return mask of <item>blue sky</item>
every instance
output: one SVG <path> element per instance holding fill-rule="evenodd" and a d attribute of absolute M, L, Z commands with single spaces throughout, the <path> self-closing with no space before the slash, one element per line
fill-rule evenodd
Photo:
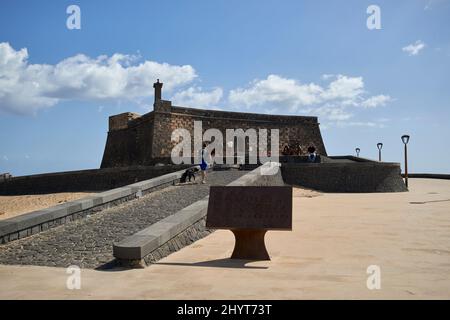
<path fill-rule="evenodd" d="M 450 111 L 450 0 L 346 1 L 205 1 L 38 1 L 2 0 L 0 4 L 0 171 L 18 175 L 99 167 L 105 144 L 109 116 L 126 111 L 145 113 L 151 108 L 153 90 L 151 85 L 158 76 L 164 83 L 163 97 L 181 105 L 239 111 L 319 116 L 326 148 L 330 155 L 353 154 L 355 147 L 361 147 L 361 157 L 377 158 L 376 142 L 384 142 L 383 160 L 399 162 L 403 159 L 402 133 L 410 134 L 410 172 L 450 173 L 450 151 L 448 147 Z M 73 3 L 81 8 L 81 30 L 68 30 L 66 8 Z M 381 30 L 368 30 L 366 8 L 373 3 L 381 8 Z"/>

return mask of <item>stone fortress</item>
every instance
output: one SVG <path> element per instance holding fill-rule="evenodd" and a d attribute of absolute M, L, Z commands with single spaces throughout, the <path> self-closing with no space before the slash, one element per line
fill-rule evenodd
<path fill-rule="evenodd" d="M 178 142 L 172 141 L 171 136 L 174 129 L 186 129 L 194 140 L 194 122 L 202 121 L 202 133 L 209 129 L 217 129 L 226 137 L 226 130 L 267 129 L 268 137 L 267 144 L 271 146 L 269 130 L 279 129 L 279 150 L 282 175 L 285 183 L 328 192 L 392 192 L 407 191 L 401 176 L 400 164 L 380 162 L 353 156 L 328 156 L 324 145 L 317 117 L 303 116 L 272 115 L 197 109 L 173 106 L 171 102 L 162 99 L 162 83 L 158 80 L 154 85 L 155 95 L 154 110 L 144 115 L 129 112 L 109 117 L 109 130 L 100 169 L 95 169 L 41 174 L 26 176 L 12 177 L 0 182 L 0 195 L 41 194 L 59 192 L 101 191 L 124 186 L 134 182 L 142 181 L 187 168 L 198 163 L 174 165 L 171 160 L 171 151 Z M 318 156 L 314 163 L 307 162 L 307 151 L 310 146 L 315 146 Z M 253 169 L 264 161 L 260 161 L 254 165 L 248 163 L 246 158 L 246 163 L 239 167 L 244 170 Z M 287 146 L 296 152 L 287 154 L 284 150 Z M 245 150 L 248 154 L 249 147 L 247 138 Z M 215 166 L 212 170 L 219 170 L 221 166 Z M 239 164 L 237 159 L 233 159 L 235 164 Z"/>
<path fill-rule="evenodd" d="M 135 165 L 152 165 L 156 163 L 170 163 L 170 153 L 176 143 L 171 141 L 171 135 L 174 130 L 180 128 L 187 129 L 193 138 L 194 121 L 202 121 L 203 132 L 211 128 L 219 129 L 225 138 L 225 129 L 241 129 L 246 130 L 250 128 L 257 130 L 262 129 L 279 129 L 279 152 L 281 156 L 284 146 L 289 145 L 300 145 L 301 154 L 306 155 L 308 146 L 314 146 L 320 155 L 327 155 L 321 134 L 317 117 L 273 115 L 206 110 L 173 106 L 171 101 L 161 100 L 163 83 L 158 81 L 154 84 L 155 94 L 154 110 L 142 116 L 135 113 L 128 112 L 109 117 L 109 130 L 105 150 L 100 168 L 121 167 Z"/>
<path fill-rule="evenodd" d="M 406 191 L 401 175 L 400 164 L 380 162 L 353 156 L 328 156 L 321 134 L 317 117 L 301 116 L 274 115 L 206 110 L 173 106 L 171 102 L 162 99 L 162 84 L 158 79 L 154 86 L 154 110 L 144 115 L 129 112 L 109 117 L 109 131 L 101 165 L 102 169 L 111 168 L 141 166 L 149 167 L 158 164 L 171 164 L 171 151 L 177 143 L 170 140 L 172 132 L 177 129 L 185 129 L 189 131 L 193 140 L 194 121 L 201 121 L 203 134 L 209 128 L 219 129 L 224 137 L 226 129 L 256 129 L 279 129 L 279 159 L 282 164 L 281 168 L 285 182 L 292 185 L 298 185 L 327 192 L 391 192 Z M 315 147 L 318 157 L 315 163 L 307 163 L 306 157 L 309 146 Z M 295 149 L 295 154 L 285 155 L 286 146 Z M 246 141 L 246 156 L 249 150 L 248 141 Z M 270 146 L 270 137 L 267 142 Z"/>

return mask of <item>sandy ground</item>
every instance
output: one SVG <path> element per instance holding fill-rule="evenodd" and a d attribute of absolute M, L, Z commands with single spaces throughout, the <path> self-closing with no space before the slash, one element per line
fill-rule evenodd
<path fill-rule="evenodd" d="M 4 196 L 0 196 L 0 220 L 9 218 L 23 214 L 29 212 L 46 208 L 66 202 L 76 200 L 90 195 L 93 193 L 85 193 L 81 192 L 79 193 L 60 193 L 37 195 Z"/>
<path fill-rule="evenodd" d="M 322 195 L 322 193 L 312 190 L 298 187 L 294 187 L 293 190 L 293 198 L 300 197 L 312 198 L 315 197 Z"/>
<path fill-rule="evenodd" d="M 450 180 L 410 179 L 410 193 L 370 194 L 325 194 L 315 197 L 294 197 L 293 232 L 270 231 L 265 238 L 272 261 L 252 262 L 228 259 L 233 248 L 234 240 L 231 232 L 224 230 L 218 231 L 145 269 L 101 271 L 82 269 L 81 274 L 81 290 L 67 290 L 66 283 L 69 276 L 64 268 L 8 266 L 0 266 L 0 299 L 92 299 L 271 299 L 450 299 Z M 367 288 L 367 268 L 372 265 L 379 266 L 381 273 L 381 288 L 373 290 Z"/>

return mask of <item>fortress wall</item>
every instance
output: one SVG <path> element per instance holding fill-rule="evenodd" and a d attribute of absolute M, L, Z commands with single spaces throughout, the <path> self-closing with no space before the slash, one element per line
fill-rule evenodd
<path fill-rule="evenodd" d="M 61 172 L 13 177 L 0 183 L 0 195 L 11 195 L 42 194 L 64 192 L 101 191 L 120 187 L 140 181 L 157 177 L 180 170 L 188 168 L 190 165 L 175 165 L 171 166 L 141 166 L 114 168 L 97 169 Z"/>
<path fill-rule="evenodd" d="M 136 114 L 126 113 L 110 117 L 110 128 L 101 167 L 103 168 L 136 165 L 152 165 L 158 162 L 170 163 L 171 151 L 177 142 L 171 142 L 171 133 L 178 128 L 185 128 L 191 133 L 192 149 L 194 145 L 194 121 L 202 121 L 203 132 L 211 128 L 217 129 L 222 132 L 225 145 L 226 129 L 255 129 L 257 133 L 261 129 L 268 129 L 268 143 L 270 149 L 270 129 L 279 129 L 280 145 L 280 154 L 286 144 L 299 143 L 305 155 L 309 146 L 314 145 L 319 154 L 326 155 L 326 151 L 322 138 L 317 117 L 270 115 L 197 109 L 172 106 L 170 101 L 159 100 L 155 103 L 153 111 L 138 118 Z"/>
<path fill-rule="evenodd" d="M 105 149 L 101 165 L 101 168 L 117 167 L 139 165 L 149 165 L 153 164 L 152 159 L 153 127 L 153 112 L 140 117 L 127 120 L 127 125 L 124 127 L 124 121 L 111 121 L 112 116 L 110 119 L 110 129 L 108 133 Z M 115 125 L 111 126 L 111 122 Z"/>
<path fill-rule="evenodd" d="M 280 154 L 285 144 L 294 143 L 299 143 L 305 155 L 310 144 L 315 146 L 319 154 L 326 154 L 325 146 L 322 139 L 318 122 L 316 117 L 284 116 L 278 116 L 258 114 L 205 110 L 177 107 L 172 107 L 170 112 L 160 111 L 155 112 L 155 126 L 153 148 L 153 156 L 170 157 L 170 152 L 177 142 L 171 142 L 171 132 L 178 128 L 185 128 L 191 133 L 192 145 L 194 137 L 194 121 L 202 121 L 202 126 L 203 132 L 211 128 L 219 129 L 222 132 L 225 145 L 226 129 L 241 129 L 246 130 L 251 128 L 257 130 L 264 129 L 268 129 L 268 142 L 270 145 L 270 129 L 279 129 L 280 141 Z"/>
<path fill-rule="evenodd" d="M 283 163 L 281 167 L 282 176 L 286 183 L 292 185 L 297 185 L 308 188 L 325 192 L 352 193 L 391 192 L 402 192 L 407 191 L 406 187 L 401 176 L 400 163 L 382 163 L 371 161 L 366 162 L 336 162 L 314 163 Z"/>
<path fill-rule="evenodd" d="M 152 148 L 152 157 L 156 159 L 159 158 L 170 158 L 172 148 L 175 144 L 171 142 L 171 134 L 174 129 L 179 128 L 183 128 L 183 126 L 174 127 L 173 120 L 170 112 L 166 112 L 154 111 L 154 122 Z"/>
<path fill-rule="evenodd" d="M 137 119 L 141 117 L 139 114 L 130 112 L 125 112 L 127 113 L 124 113 L 112 116 L 109 119 L 109 129 L 112 130 L 126 129 L 131 121 L 135 119 Z"/>

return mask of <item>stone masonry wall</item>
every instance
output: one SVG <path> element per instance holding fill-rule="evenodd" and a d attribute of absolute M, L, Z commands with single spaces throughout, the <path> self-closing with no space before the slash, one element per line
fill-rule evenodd
<path fill-rule="evenodd" d="M 330 163 L 282 163 L 281 170 L 284 180 L 287 184 L 296 185 L 325 192 L 354 193 L 393 192 L 402 192 L 407 191 L 401 175 L 400 164 L 396 163 L 361 162 L 339 163 L 328 162 Z"/>
<path fill-rule="evenodd" d="M 171 142 L 171 133 L 178 128 L 187 129 L 191 134 L 193 147 L 193 139 L 194 121 L 202 121 L 203 132 L 211 128 L 219 129 L 222 133 L 225 141 L 225 129 L 241 129 L 246 130 L 250 128 L 257 129 L 268 129 L 268 142 L 270 146 L 270 129 L 279 129 L 280 145 L 280 154 L 286 144 L 299 143 L 303 154 L 307 153 L 307 148 L 311 145 L 315 146 L 319 154 L 326 155 L 326 150 L 322 138 L 317 117 L 291 116 L 271 115 L 196 109 L 172 106 L 170 101 L 162 100 L 154 104 L 155 110 L 139 118 L 130 120 L 127 128 L 116 130 L 110 128 L 101 167 L 107 167 L 137 165 L 150 165 L 160 162 L 170 162 L 170 153 L 176 142 Z"/>
<path fill-rule="evenodd" d="M 120 187 L 129 184 L 149 179 L 188 168 L 188 165 L 173 165 L 171 166 L 138 166 L 115 168 L 96 169 L 53 173 L 14 177 L 3 182 L 0 182 L 0 195 L 46 194 L 44 193 L 69 192 L 96 191 L 107 190 Z"/>
<path fill-rule="evenodd" d="M 279 129 L 280 141 L 280 155 L 284 145 L 291 143 L 299 143 L 304 154 L 307 154 L 307 148 L 311 145 L 315 146 L 319 154 L 326 154 L 325 146 L 322 139 L 318 122 L 316 117 L 284 116 L 278 116 L 258 114 L 203 110 L 177 107 L 172 107 L 171 113 L 157 112 L 155 116 L 155 129 L 153 145 L 153 156 L 170 157 L 170 153 L 176 143 L 171 141 L 171 132 L 178 128 L 184 128 L 190 131 L 193 145 L 193 139 L 194 121 L 202 121 L 202 126 L 203 132 L 211 128 L 219 129 L 222 133 L 224 138 L 226 129 L 241 129 L 246 130 L 252 128 L 257 130 L 262 129 L 268 129 L 268 142 L 270 145 L 270 129 Z"/>
<path fill-rule="evenodd" d="M 143 116 L 129 120 L 127 126 L 123 127 L 123 121 L 120 123 L 121 127 L 116 126 L 117 121 L 115 122 L 110 121 L 110 129 L 108 133 L 107 140 L 101 166 L 101 168 L 118 167 L 138 165 L 150 165 L 155 164 L 151 161 L 152 157 L 152 153 L 154 114 L 152 112 Z M 115 126 L 111 127 L 112 122 Z"/>

